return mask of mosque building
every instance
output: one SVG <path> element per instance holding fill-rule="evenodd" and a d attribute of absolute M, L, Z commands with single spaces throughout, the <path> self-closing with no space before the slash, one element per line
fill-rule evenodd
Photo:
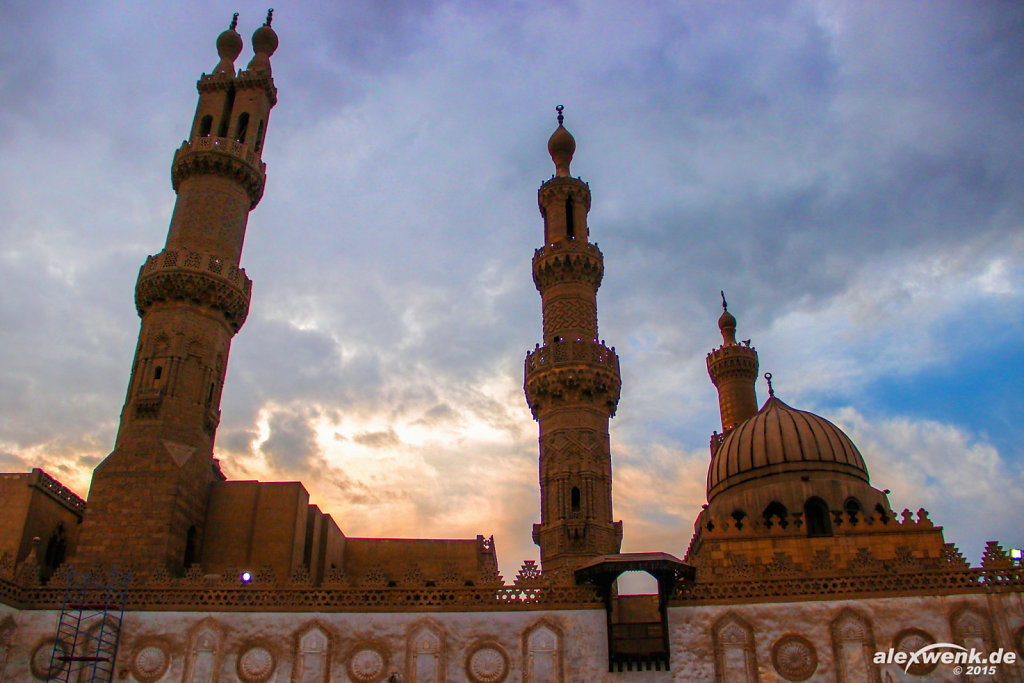
<path fill-rule="evenodd" d="M 711 437 L 706 499 L 683 559 L 664 552 L 620 553 L 630 523 L 614 519 L 609 425 L 621 396 L 619 357 L 598 335 L 597 297 L 605 262 L 589 231 L 590 187 L 569 172 L 576 144 L 561 114 L 547 146 L 556 170 L 537 193 L 543 229 L 531 265 L 542 304 L 543 337 L 524 359 L 526 405 L 539 425 L 540 521 L 531 529 L 541 565 L 529 560 L 509 583 L 500 576 L 493 538 L 395 539 L 352 537 L 315 504 L 300 482 L 228 481 L 213 454 L 231 340 L 246 323 L 252 286 L 240 262 L 247 221 L 265 191 L 263 155 L 278 94 L 270 66 L 278 41 L 269 16 L 251 37 L 253 56 L 244 70 L 234 66 L 244 47 L 235 22 L 216 39 L 219 63 L 198 81 L 198 103 L 188 138 L 174 154 L 171 177 L 177 198 L 164 247 L 141 265 L 135 291 L 140 330 L 115 445 L 95 470 L 86 501 L 41 470 L 0 475 L 0 681 L 273 682 L 561 683 L 603 681 L 773 682 L 1024 681 L 1024 572 L 996 542 L 989 542 L 979 567 L 971 567 L 924 511 L 893 511 L 852 439 L 827 419 L 789 406 L 772 389 L 760 408 L 755 393 L 759 355 L 749 341 L 737 342 L 737 321 L 722 298 L 721 343 L 707 355 L 707 370 L 719 396 L 722 428 Z M 945 652 L 1000 653 L 971 669 L 909 656 L 930 644 Z M 652 594 L 625 595 L 616 581 L 625 572 L 646 572 L 658 585 Z"/>

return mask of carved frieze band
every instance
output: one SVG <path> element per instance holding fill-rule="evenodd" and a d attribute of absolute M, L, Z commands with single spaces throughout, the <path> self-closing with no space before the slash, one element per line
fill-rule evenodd
<path fill-rule="evenodd" d="M 712 381 L 716 384 L 722 380 L 739 377 L 756 379 L 758 368 L 758 357 L 755 350 L 749 347 L 737 346 L 732 346 L 719 349 L 707 355 L 707 368 Z"/>
<path fill-rule="evenodd" d="M 172 187 L 176 191 L 185 179 L 194 175 L 203 174 L 216 175 L 236 181 L 246 190 L 250 200 L 250 210 L 258 204 L 263 194 L 265 182 L 265 166 L 252 149 L 229 138 L 210 137 L 208 136 L 185 142 L 176 152 L 172 166 Z"/>
<path fill-rule="evenodd" d="M 616 367 L 602 366 L 590 363 L 587 368 L 547 366 L 531 371 L 528 368 L 525 388 L 527 399 L 534 417 L 538 420 L 538 412 L 543 409 L 570 405 L 591 405 L 606 411 L 610 417 L 614 416 L 620 395 L 621 381 Z"/>
<path fill-rule="evenodd" d="M 548 288 L 557 284 L 569 282 L 588 284 L 596 290 L 600 285 L 603 277 L 603 257 L 595 245 L 584 244 L 593 249 L 557 249 L 552 246 L 537 250 L 533 259 L 533 278 L 538 291 L 544 292 Z"/>
<path fill-rule="evenodd" d="M 229 326 L 236 332 L 244 323 L 247 317 L 249 306 L 249 294 L 217 274 L 177 268 L 168 268 L 146 271 L 144 266 L 137 283 L 135 295 L 137 311 L 141 317 L 155 302 L 174 300 L 195 302 L 221 312 Z"/>

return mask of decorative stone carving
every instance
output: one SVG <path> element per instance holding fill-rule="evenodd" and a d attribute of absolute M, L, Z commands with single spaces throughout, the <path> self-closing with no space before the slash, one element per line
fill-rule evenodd
<path fill-rule="evenodd" d="M 220 680 L 220 668 L 222 653 L 223 627 L 212 618 L 207 618 L 195 626 L 191 631 L 186 659 L 186 667 L 183 679 L 186 683 L 215 683 Z"/>
<path fill-rule="evenodd" d="M 325 683 L 329 680 L 330 666 L 331 637 L 326 628 L 317 622 L 312 622 L 297 634 L 295 642 L 295 660 L 292 677 L 293 683 Z"/>
<path fill-rule="evenodd" d="M 877 665 L 873 664 L 873 655 L 876 650 L 873 632 L 870 622 L 860 614 L 852 609 L 846 608 L 836 618 L 830 626 L 837 681 L 844 683 L 879 683 L 880 679 Z"/>
<path fill-rule="evenodd" d="M 782 677 L 790 681 L 804 681 L 814 674 L 818 666 L 817 654 L 813 644 L 805 637 L 794 634 L 786 634 L 776 641 L 772 648 L 772 662 L 775 669 Z"/>
<path fill-rule="evenodd" d="M 523 683 L 564 683 L 563 663 L 563 641 L 561 629 L 546 619 L 542 619 L 524 632 L 522 638 L 523 666 Z"/>
<path fill-rule="evenodd" d="M 276 659 L 272 647 L 267 643 L 252 643 L 243 647 L 236 664 L 236 670 L 240 680 L 246 683 L 263 683 L 269 680 L 276 667 Z"/>
<path fill-rule="evenodd" d="M 351 679 L 360 683 L 373 683 L 379 680 L 385 674 L 388 660 L 387 654 L 382 647 L 376 644 L 362 644 L 355 647 L 348 660 L 348 672 Z"/>
<path fill-rule="evenodd" d="M 893 643 L 893 648 L 899 652 L 905 652 L 909 655 L 921 648 L 936 642 L 935 638 L 930 633 L 918 628 L 907 628 L 896 634 Z M 907 673 L 916 676 L 925 676 L 931 673 L 937 666 L 938 662 L 927 663 L 919 661 L 909 666 Z"/>
<path fill-rule="evenodd" d="M 30 657 L 30 668 L 32 675 L 41 680 L 50 680 L 63 672 L 67 666 L 66 662 L 53 657 L 55 645 L 57 649 L 57 657 L 70 654 L 70 649 L 66 644 L 51 637 L 43 639 L 33 650 Z M 51 657 L 53 664 L 51 669 Z"/>
<path fill-rule="evenodd" d="M 506 679 L 510 669 L 510 658 L 503 648 L 495 642 L 482 642 L 472 648 L 466 658 L 465 668 L 469 679 L 475 683 L 500 683 Z"/>
<path fill-rule="evenodd" d="M 407 638 L 407 670 L 410 683 L 442 683 L 445 679 L 445 635 L 443 629 L 432 620 L 425 620 L 416 624 L 409 630 Z"/>
<path fill-rule="evenodd" d="M 715 656 L 715 683 L 755 683 L 758 679 L 756 652 L 754 646 L 753 629 L 743 620 L 733 613 L 727 613 L 712 625 L 712 633 Z"/>
<path fill-rule="evenodd" d="M 154 683 L 164 676 L 171 663 L 168 644 L 163 639 L 144 639 L 137 644 L 130 660 L 132 674 L 139 683 Z"/>

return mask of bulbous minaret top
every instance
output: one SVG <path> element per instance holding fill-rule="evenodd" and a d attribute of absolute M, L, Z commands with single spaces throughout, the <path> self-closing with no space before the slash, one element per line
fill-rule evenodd
<path fill-rule="evenodd" d="M 234 63 L 243 48 L 243 40 L 236 30 L 239 13 L 235 12 L 228 29 L 221 33 L 217 38 L 216 45 L 220 61 L 213 70 L 214 74 L 224 73 L 234 76 Z"/>
<path fill-rule="evenodd" d="M 718 321 L 718 325 L 723 337 L 724 345 L 736 345 L 736 340 L 735 334 L 737 323 L 736 318 L 728 311 L 727 302 L 724 295 L 724 291 L 721 291 L 723 312 Z"/>
<path fill-rule="evenodd" d="M 273 9 L 269 9 L 265 23 L 255 31 L 252 37 L 252 46 L 255 53 L 247 68 L 251 70 L 260 70 L 271 71 L 270 58 L 278 47 L 278 38 L 275 31 L 271 27 L 273 15 Z"/>
<path fill-rule="evenodd" d="M 556 108 L 558 115 L 558 127 L 550 137 L 548 143 L 548 150 L 556 167 L 556 177 L 570 177 L 570 165 L 577 145 L 572 135 L 564 126 L 563 106 L 559 104 Z"/>

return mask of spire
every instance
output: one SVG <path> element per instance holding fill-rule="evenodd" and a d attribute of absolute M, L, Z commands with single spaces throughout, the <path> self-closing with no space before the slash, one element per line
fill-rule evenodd
<path fill-rule="evenodd" d="M 548 140 L 548 150 L 556 167 L 556 177 L 570 177 L 570 165 L 575 151 L 576 145 L 574 138 L 563 125 L 564 118 L 563 113 L 564 105 L 556 105 L 558 127 Z"/>
<path fill-rule="evenodd" d="M 228 28 L 217 37 L 216 45 L 220 61 L 213 70 L 214 74 L 226 73 L 230 76 L 234 76 L 234 62 L 242 50 L 243 42 L 241 37 L 236 30 L 239 13 L 235 12 Z"/>
<path fill-rule="evenodd" d="M 723 337 L 724 345 L 736 345 L 735 331 L 737 322 L 734 316 L 728 312 L 727 303 L 725 298 L 724 291 L 721 291 L 722 303 L 723 312 L 718 321 L 718 325 Z"/>
<path fill-rule="evenodd" d="M 273 9 L 269 9 L 265 23 L 254 32 L 252 39 L 253 48 L 255 53 L 247 68 L 253 70 L 271 72 L 270 58 L 276 50 L 279 43 L 277 34 L 271 27 L 273 15 Z"/>
<path fill-rule="evenodd" d="M 769 372 L 764 373 L 764 377 L 767 383 L 768 389 L 769 397 L 774 397 L 774 392 L 772 384 L 772 379 L 773 375 Z"/>

